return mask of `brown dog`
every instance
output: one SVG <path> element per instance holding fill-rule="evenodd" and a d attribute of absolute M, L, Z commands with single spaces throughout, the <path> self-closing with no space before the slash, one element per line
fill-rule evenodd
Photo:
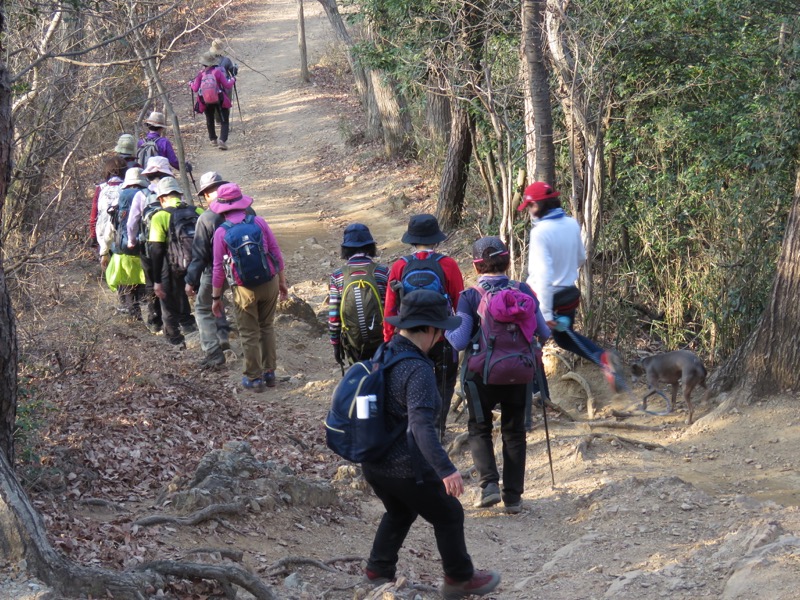
<path fill-rule="evenodd" d="M 691 424 L 693 420 L 693 408 L 690 397 L 693 390 L 698 384 L 706 390 L 701 402 L 706 400 L 709 394 L 709 390 L 706 386 L 706 370 L 701 360 L 692 352 L 685 350 L 677 350 L 644 358 L 632 364 L 631 368 L 634 384 L 642 375 L 646 375 L 649 392 L 642 399 L 642 409 L 646 411 L 648 397 L 654 394 L 660 394 L 667 401 L 667 410 L 665 414 L 671 412 L 676 400 L 678 385 L 682 380 L 683 386 L 683 397 L 687 405 L 688 411 L 687 423 Z M 655 387 L 658 382 L 671 384 L 671 400 Z"/>

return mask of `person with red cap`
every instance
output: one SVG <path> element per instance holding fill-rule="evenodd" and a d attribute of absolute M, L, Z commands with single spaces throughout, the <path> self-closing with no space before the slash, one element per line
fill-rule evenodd
<path fill-rule="evenodd" d="M 612 391 L 617 392 L 621 384 L 613 355 L 573 329 L 575 315 L 580 302 L 580 292 L 575 283 L 578 279 L 578 271 L 587 259 L 578 222 L 564 212 L 559 197 L 560 193 L 547 183 L 539 181 L 533 183 L 526 188 L 518 211 L 528 210 L 533 222 L 530 238 L 527 282 L 537 295 L 542 313 L 553 334 L 553 339 L 558 346 L 598 364 L 602 369 Z"/>

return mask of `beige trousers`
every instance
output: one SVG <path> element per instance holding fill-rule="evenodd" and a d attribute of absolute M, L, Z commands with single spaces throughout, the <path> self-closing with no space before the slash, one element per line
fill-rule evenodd
<path fill-rule="evenodd" d="M 277 274 L 273 279 L 253 289 L 237 286 L 233 288 L 236 318 L 244 354 L 244 375 L 251 379 L 260 379 L 265 371 L 274 371 L 276 367 L 276 337 L 273 325 L 279 293 Z"/>

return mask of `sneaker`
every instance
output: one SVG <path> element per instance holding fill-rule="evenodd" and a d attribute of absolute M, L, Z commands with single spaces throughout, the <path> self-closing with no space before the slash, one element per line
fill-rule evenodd
<path fill-rule="evenodd" d="M 521 513 L 522 509 L 522 502 L 523 501 L 519 500 L 515 502 L 508 502 L 504 503 L 504 509 L 507 514 L 517 514 Z"/>
<path fill-rule="evenodd" d="M 264 391 L 264 384 L 262 380 L 258 378 L 254 379 L 250 379 L 246 376 L 242 376 L 242 386 L 246 389 L 256 392 L 256 393 Z"/>
<path fill-rule="evenodd" d="M 203 369 L 213 368 L 219 366 L 223 365 L 226 361 L 224 353 L 222 349 L 218 349 L 206 355 L 199 363 L 199 367 Z"/>
<path fill-rule="evenodd" d="M 218 143 L 217 139 L 212 139 L 214 140 L 210 140 L 210 145 L 214 147 L 215 147 L 219 144 Z"/>
<path fill-rule="evenodd" d="M 622 387 L 622 381 L 620 373 L 621 369 L 621 365 L 619 365 L 619 360 L 615 353 L 608 351 L 604 351 L 600 356 L 600 363 L 605 377 L 613 394 L 621 391 Z"/>
<path fill-rule="evenodd" d="M 494 483 L 490 483 L 482 490 L 480 499 L 474 503 L 474 507 L 479 508 L 484 508 L 493 506 L 501 502 L 501 493 L 498 484 Z"/>
<path fill-rule="evenodd" d="M 393 581 L 393 578 L 386 577 L 379 574 L 367 568 L 364 573 L 364 582 L 377 587 Z"/>
<path fill-rule="evenodd" d="M 499 573 L 489 570 L 476 570 L 473 575 L 469 580 L 460 582 L 446 576 L 441 590 L 443 598 L 447 600 L 467 597 L 473 595 L 480 596 L 485 595 L 491 592 L 499 585 L 501 578 Z"/>
<path fill-rule="evenodd" d="M 271 388 L 276 386 L 276 379 L 274 371 L 268 371 L 263 373 L 263 382 L 266 386 Z"/>
<path fill-rule="evenodd" d="M 219 140 L 217 145 L 220 150 L 226 150 L 229 148 L 228 147 L 225 141 Z"/>

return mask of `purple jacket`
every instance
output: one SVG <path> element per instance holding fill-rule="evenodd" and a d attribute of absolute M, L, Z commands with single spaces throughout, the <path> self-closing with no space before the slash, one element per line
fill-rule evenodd
<path fill-rule="evenodd" d="M 158 155 L 167 158 L 172 168 L 178 169 L 180 168 L 178 158 L 169 139 L 165 137 L 161 137 L 157 132 L 150 131 L 144 140 L 139 140 L 138 147 L 142 147 L 146 140 L 156 139 L 156 149 Z"/>

